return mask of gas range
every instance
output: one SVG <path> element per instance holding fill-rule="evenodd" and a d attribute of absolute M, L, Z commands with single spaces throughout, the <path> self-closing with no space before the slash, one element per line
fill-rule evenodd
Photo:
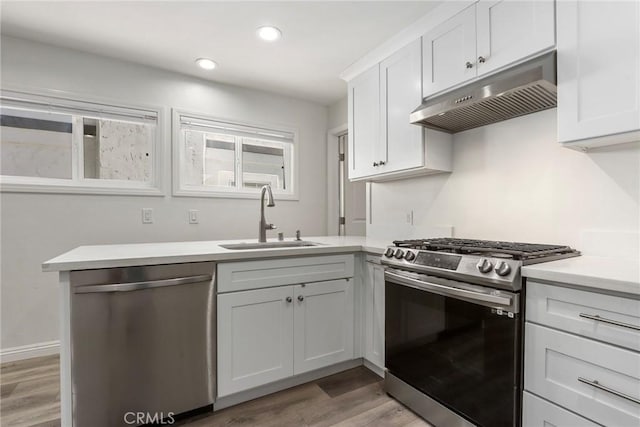
<path fill-rule="evenodd" d="M 385 391 L 434 424 L 453 426 L 519 427 L 522 389 L 523 343 L 524 326 L 521 267 L 525 265 L 578 256 L 579 252 L 567 246 L 443 238 L 396 241 L 383 253 L 381 261 L 385 266 Z"/>
<path fill-rule="evenodd" d="M 580 252 L 568 246 L 479 240 L 451 238 L 435 238 L 430 239 L 398 240 L 388 247 L 382 256 L 381 263 L 393 268 L 418 273 L 438 276 L 461 281 L 514 291 L 520 290 L 522 286 L 520 271 L 523 265 L 546 262 L 564 258 L 579 256 Z"/>

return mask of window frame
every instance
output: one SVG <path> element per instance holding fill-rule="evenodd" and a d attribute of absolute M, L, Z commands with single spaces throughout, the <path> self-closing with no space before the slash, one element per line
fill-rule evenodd
<path fill-rule="evenodd" d="M 72 118 L 74 128 L 81 124 L 85 117 L 80 110 L 84 108 L 88 110 L 94 109 L 106 113 L 129 112 L 152 113 L 156 118 L 156 127 L 152 144 L 151 180 L 147 182 L 124 180 L 84 178 L 83 174 L 84 164 L 84 147 L 82 135 L 78 132 L 72 132 L 72 154 L 72 179 L 22 176 L 0 175 L 0 193 L 40 193 L 106 195 L 165 196 L 165 181 L 163 170 L 165 159 L 166 119 L 167 113 L 166 108 L 162 107 L 127 103 L 82 95 L 64 91 L 36 89 L 10 88 L 1 88 L 0 93 L 1 97 L 12 97 L 37 102 L 47 102 L 53 105 L 78 110 L 78 114 L 68 113 Z M 4 104 L 0 98 L 0 106 Z"/>
<path fill-rule="evenodd" d="M 300 152 L 298 130 L 287 126 L 243 121 L 205 114 L 174 108 L 172 112 L 172 168 L 173 196 L 185 197 L 248 199 L 260 199 L 260 193 L 259 189 L 247 191 L 237 187 L 216 187 L 208 190 L 203 186 L 192 188 L 181 182 L 181 134 L 182 130 L 180 117 L 185 116 L 200 120 L 219 122 L 224 122 L 234 125 L 250 127 L 257 127 L 269 130 L 285 132 L 293 135 L 291 146 L 291 180 L 292 192 L 286 193 L 273 189 L 274 197 L 280 200 L 299 200 L 299 150 Z M 237 181 L 242 171 L 242 155 L 236 154 L 235 172 Z M 237 145 L 242 147 L 242 141 Z"/>

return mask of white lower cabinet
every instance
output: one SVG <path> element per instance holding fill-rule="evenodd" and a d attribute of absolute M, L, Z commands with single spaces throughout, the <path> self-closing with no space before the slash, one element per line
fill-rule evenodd
<path fill-rule="evenodd" d="M 621 427 L 640 427 L 640 389 L 640 353 L 596 341 L 527 322 L 525 330 L 525 389 L 602 425 Z"/>
<path fill-rule="evenodd" d="M 597 427 L 598 425 L 584 418 L 553 404 L 530 393 L 524 391 L 523 398 L 523 404 L 522 427 Z"/>
<path fill-rule="evenodd" d="M 364 306 L 365 310 L 365 328 L 364 351 L 365 359 L 367 360 L 382 370 L 384 369 L 385 352 L 385 290 L 384 267 L 378 263 L 370 261 L 366 263 L 367 270 L 367 274 L 365 282 L 365 302 Z"/>
<path fill-rule="evenodd" d="M 218 396 L 223 397 L 315 369 L 352 359 L 354 355 L 354 301 L 352 281 L 348 279 L 335 280 L 299 285 L 293 285 L 221 294 L 218 295 L 217 355 Z"/>
<path fill-rule="evenodd" d="M 293 286 L 285 286 L 264 289 L 223 294 L 218 296 L 218 396 L 224 396 L 288 377 L 294 374 L 293 340 L 294 316 L 293 296 Z"/>
<path fill-rule="evenodd" d="M 299 374 L 354 358 L 354 299 L 353 288 L 350 281 L 344 279 L 310 284 L 294 286 L 294 374 Z"/>
<path fill-rule="evenodd" d="M 640 300 L 601 294 L 531 281 L 527 281 L 526 311 L 527 321 L 554 328 L 636 351 L 640 353 Z"/>
<path fill-rule="evenodd" d="M 586 426 L 599 425 L 617 427 L 640 427 L 640 355 L 638 344 L 640 306 L 637 298 L 609 295 L 531 280 L 526 283 L 526 307 L 523 410 L 523 426 Z"/>

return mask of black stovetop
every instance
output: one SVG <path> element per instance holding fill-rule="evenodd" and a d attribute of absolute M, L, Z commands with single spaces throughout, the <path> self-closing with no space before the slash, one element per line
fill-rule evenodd
<path fill-rule="evenodd" d="M 512 242 L 478 240 L 470 239 L 447 238 L 434 238 L 430 239 L 397 240 L 392 243 L 397 247 L 462 254 L 471 254 L 476 255 L 491 254 L 491 256 L 508 258 L 518 260 L 531 260 L 539 258 L 553 257 L 559 255 L 563 257 L 570 256 L 578 256 L 580 253 L 569 246 Z"/>

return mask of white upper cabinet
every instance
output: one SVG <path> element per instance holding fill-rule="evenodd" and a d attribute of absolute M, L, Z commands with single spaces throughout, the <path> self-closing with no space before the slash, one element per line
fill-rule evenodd
<path fill-rule="evenodd" d="M 555 10 L 553 0 L 520 1 L 508 0 L 480 0 L 477 4 L 477 74 L 480 76 L 554 46 L 555 42 Z"/>
<path fill-rule="evenodd" d="M 588 147 L 640 140 L 640 1 L 560 1 L 557 6 L 558 96 L 558 141 L 563 142 L 577 141 L 574 145 Z"/>
<path fill-rule="evenodd" d="M 481 0 L 434 28 L 423 36 L 423 97 L 428 97 L 455 87 L 474 79 L 482 77 L 497 70 L 551 48 L 555 45 L 555 26 L 554 15 L 555 5 L 553 0 L 520 1 L 514 0 Z"/>
<path fill-rule="evenodd" d="M 409 114 L 422 102 L 421 65 L 421 40 L 418 39 L 380 63 L 380 92 L 381 136 L 383 152 L 379 153 L 378 163 L 383 162 L 379 167 L 381 172 L 387 172 L 396 171 L 423 166 L 424 162 L 422 128 L 409 122 Z"/>
<path fill-rule="evenodd" d="M 476 55 L 476 9 L 473 5 L 454 16 L 423 36 L 423 98 L 476 77 L 475 61 Z"/>
<path fill-rule="evenodd" d="M 348 126 L 349 130 L 348 137 L 349 147 L 348 151 L 349 155 L 349 178 L 353 179 L 372 175 L 376 173 L 376 168 L 373 164 L 378 162 L 379 144 L 379 134 L 380 112 L 379 66 L 378 64 L 349 82 L 348 95 Z"/>
<path fill-rule="evenodd" d="M 422 55 L 421 40 L 417 39 L 349 82 L 348 97 L 349 145 L 348 171 L 349 179 L 386 180 L 400 178 L 406 176 L 447 171 L 451 171 L 451 136 L 433 131 L 424 132 L 422 128 L 409 122 L 409 114 L 422 103 Z"/>

